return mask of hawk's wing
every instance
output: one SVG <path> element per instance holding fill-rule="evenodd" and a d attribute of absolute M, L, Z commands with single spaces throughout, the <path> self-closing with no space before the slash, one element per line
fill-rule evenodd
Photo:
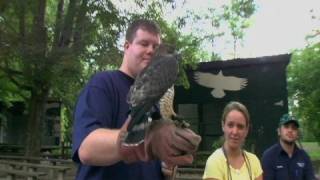
<path fill-rule="evenodd" d="M 143 142 L 144 138 L 145 129 L 149 124 L 148 120 L 150 111 L 153 105 L 155 105 L 159 100 L 165 93 L 174 83 L 177 77 L 178 71 L 178 56 L 171 54 L 167 54 L 165 55 L 158 55 L 153 58 L 149 66 L 146 67 L 136 78 L 134 83 L 131 87 L 128 96 L 128 102 L 130 106 L 131 110 L 130 114 L 132 118 L 128 126 L 128 134 L 124 142 L 128 145 L 137 145 L 142 142 Z"/>

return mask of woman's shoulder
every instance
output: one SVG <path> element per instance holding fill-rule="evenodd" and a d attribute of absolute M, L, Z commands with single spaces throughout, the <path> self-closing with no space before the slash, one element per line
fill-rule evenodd
<path fill-rule="evenodd" d="M 251 160 L 254 160 L 259 162 L 260 161 L 257 156 L 253 153 L 246 151 L 244 151 L 245 155 Z"/>
<path fill-rule="evenodd" d="M 206 163 L 203 179 L 211 178 L 222 179 L 224 171 L 226 168 L 226 160 L 224 156 L 223 152 L 221 148 L 217 149 L 209 156 L 209 157 Z"/>

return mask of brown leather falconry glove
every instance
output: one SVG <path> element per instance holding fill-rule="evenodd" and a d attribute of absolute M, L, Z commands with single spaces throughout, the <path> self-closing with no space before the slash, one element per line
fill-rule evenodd
<path fill-rule="evenodd" d="M 168 165 L 172 166 L 177 165 L 187 165 L 193 163 L 193 155 L 196 151 L 201 140 L 201 137 L 193 132 L 191 129 L 185 128 L 180 128 L 176 127 L 172 121 L 162 120 L 157 120 L 152 122 L 146 133 L 145 137 L 144 142 L 136 146 L 127 146 L 122 144 L 123 140 L 126 133 L 126 128 L 130 120 L 129 118 L 123 126 L 120 131 L 119 138 L 120 153 L 124 161 L 128 163 L 139 161 L 147 161 L 155 159 L 158 159 L 164 162 Z"/>
<path fill-rule="evenodd" d="M 118 139 L 118 142 L 119 152 L 122 157 L 122 160 L 127 163 L 130 163 L 138 161 L 148 161 L 150 160 L 145 150 L 145 146 L 144 142 L 136 146 L 128 146 L 123 144 L 124 140 L 127 135 L 127 127 L 131 119 L 129 116 L 128 118 L 121 128 L 120 131 Z"/>
<path fill-rule="evenodd" d="M 197 150 L 202 137 L 194 133 L 191 129 L 187 128 L 180 128 L 175 125 L 173 121 L 165 120 L 159 120 L 157 121 L 153 121 L 147 132 L 145 140 L 145 145 L 148 156 L 150 156 L 150 159 L 159 159 L 164 162 L 169 166 L 180 165 L 187 165 L 193 163 L 193 155 Z"/>

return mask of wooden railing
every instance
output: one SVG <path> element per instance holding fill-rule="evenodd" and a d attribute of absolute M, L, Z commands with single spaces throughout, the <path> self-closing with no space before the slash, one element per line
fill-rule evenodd
<path fill-rule="evenodd" d="M 8 168 L 0 167 L 0 173 L 5 173 L 6 175 L 6 179 L 9 180 L 15 180 L 19 177 L 23 177 L 24 179 L 26 178 L 28 180 L 38 180 L 41 176 L 45 176 L 47 174 L 43 172 L 32 172 L 25 170 L 10 169 Z"/>
<path fill-rule="evenodd" d="M 47 178 L 51 179 L 64 180 L 65 175 L 68 169 L 69 170 L 72 168 L 69 166 L 55 165 L 51 165 L 40 163 L 36 163 L 20 162 L 16 161 L 0 160 L 0 163 L 9 169 L 14 170 L 27 170 L 28 174 L 30 172 L 45 172 L 41 170 L 44 170 L 49 172 L 49 177 Z"/>
<path fill-rule="evenodd" d="M 67 159 L 70 158 L 70 154 L 69 153 L 71 149 L 71 145 L 69 144 L 61 143 L 61 145 L 47 145 L 41 146 L 41 156 L 46 157 L 50 157 Z M 0 144 L 0 154 L 3 155 L 23 155 L 25 152 L 25 146 L 21 145 L 11 144 Z"/>

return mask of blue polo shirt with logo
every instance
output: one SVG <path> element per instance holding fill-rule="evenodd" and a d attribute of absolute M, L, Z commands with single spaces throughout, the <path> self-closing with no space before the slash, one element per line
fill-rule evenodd
<path fill-rule="evenodd" d="M 262 158 L 263 178 L 265 180 L 315 180 L 315 177 L 311 161 L 309 157 L 305 151 L 295 146 L 294 151 L 291 157 L 284 151 L 279 142 L 266 150 L 263 154 Z"/>
<path fill-rule="evenodd" d="M 160 180 L 164 178 L 161 169 L 161 162 L 157 160 L 146 162 L 138 162 L 127 164 L 122 161 L 109 166 L 90 166 L 82 164 L 78 155 L 78 150 L 83 140 L 93 131 L 99 128 L 120 129 L 128 116 L 129 108 L 127 101 L 127 95 L 131 85 L 134 83 L 134 79 L 120 71 L 116 70 L 117 71 L 111 71 L 101 72 L 94 75 L 82 91 L 78 99 L 74 115 L 73 135 L 72 158 L 77 164 L 78 166 L 77 174 L 75 178 L 77 180 Z M 107 137 L 104 141 L 108 141 Z"/>

